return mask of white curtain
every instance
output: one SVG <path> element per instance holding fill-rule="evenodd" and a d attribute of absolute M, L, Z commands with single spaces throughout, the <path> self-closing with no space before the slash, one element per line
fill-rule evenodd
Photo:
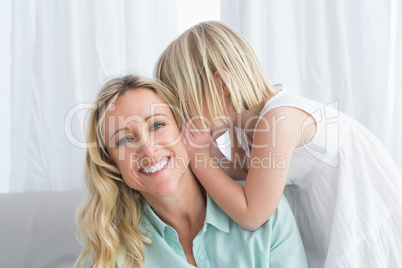
<path fill-rule="evenodd" d="M 136 72 L 150 77 L 157 57 L 168 44 L 178 33 L 177 0 L 84 0 L 1 0 L 0 6 L 0 120 L 2 127 L 0 133 L 1 146 L 0 155 L 0 192 L 63 190 L 83 188 L 83 173 L 85 130 L 84 126 L 89 105 L 106 79 L 127 72 Z M 327 103 L 338 100 L 340 109 L 354 117 L 375 133 L 383 142 L 394 157 L 399 167 L 402 167 L 402 28 L 402 4 L 396 0 L 336 1 L 312 0 L 308 1 L 286 0 L 279 1 L 253 0 L 221 0 L 221 12 L 222 20 L 242 32 L 254 47 L 261 60 L 266 71 L 274 83 L 283 83 L 299 94 Z"/>
<path fill-rule="evenodd" d="M 402 165 L 402 3 L 395 0 L 369 0 L 361 1 L 339 0 L 333 1 L 311 0 L 307 1 L 293 0 L 270 1 L 264 0 L 221 0 L 221 20 L 240 31 L 252 45 L 259 57 L 265 70 L 273 83 L 283 83 L 296 93 L 324 103 L 338 102 L 339 109 L 355 118 L 368 128 L 383 142 L 401 169 Z"/>
<path fill-rule="evenodd" d="M 151 77 L 156 59 L 168 44 L 178 33 L 176 0 L 131 0 L 123 1 L 105 0 L 101 1 L 89 0 L 2 0 L 0 6 L 0 55 L 1 63 L 0 68 L 1 120 L 3 127 L 0 138 L 3 143 L 0 162 L 0 192 L 35 191 L 57 191 L 83 188 L 83 175 L 85 130 L 84 126 L 89 107 L 88 103 L 93 102 L 101 86 L 108 78 L 128 72 L 132 72 Z"/>

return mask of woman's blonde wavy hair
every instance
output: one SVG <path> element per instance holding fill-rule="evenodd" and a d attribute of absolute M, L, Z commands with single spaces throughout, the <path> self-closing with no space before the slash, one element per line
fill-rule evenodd
<path fill-rule="evenodd" d="M 160 84 L 134 75 L 125 75 L 125 76 L 109 80 L 102 89 L 96 100 L 95 106 L 90 114 L 87 141 L 89 146 L 86 156 L 85 179 L 87 190 L 87 197 L 77 215 L 77 224 L 85 245 L 84 249 L 77 260 L 76 266 L 86 266 L 103 268 L 108 267 L 115 267 L 118 261 L 120 267 L 142 267 L 145 259 L 143 243 L 152 244 L 151 240 L 147 238 L 139 228 L 139 224 L 142 213 L 142 198 L 139 192 L 127 186 L 124 182 L 118 169 L 109 156 L 105 143 L 102 127 L 109 108 L 127 91 L 139 88 L 147 88 L 158 94 L 161 99 L 173 107 L 177 107 L 177 99 L 173 94 Z M 180 127 L 180 117 L 175 108 L 171 111 Z"/>
<path fill-rule="evenodd" d="M 198 24 L 187 30 L 170 44 L 157 61 L 154 72 L 155 79 L 162 83 L 179 97 L 182 112 L 185 120 L 189 120 L 195 116 L 205 116 L 213 127 L 218 127 L 222 124 L 220 120 L 213 120 L 222 116 L 226 116 L 227 112 L 222 101 L 222 84 L 216 87 L 213 74 L 217 71 L 230 92 L 231 100 L 236 112 L 242 113 L 251 109 L 265 100 L 274 93 L 271 83 L 265 74 L 253 50 L 246 40 L 238 32 L 219 22 L 210 21 Z M 204 128 L 209 126 L 202 124 Z"/>

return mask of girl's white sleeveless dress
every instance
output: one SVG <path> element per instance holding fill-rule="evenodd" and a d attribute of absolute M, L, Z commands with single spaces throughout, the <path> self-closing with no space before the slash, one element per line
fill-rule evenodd
<path fill-rule="evenodd" d="M 261 116 L 270 110 L 282 106 L 296 107 L 313 116 L 316 122 L 317 130 L 313 139 L 303 146 L 295 149 L 291 159 L 287 181 L 284 193 L 290 203 L 298 225 L 306 251 L 309 267 L 354 267 L 402 267 L 402 177 L 397 167 L 385 148 L 375 136 L 355 120 L 336 109 L 336 102 L 326 105 L 294 95 L 282 85 L 276 85 L 277 93 L 266 104 L 261 112 Z M 250 150 L 244 130 L 236 129 L 238 140 L 248 156 L 250 156 Z M 270 160 L 271 165 L 281 165 L 279 156 L 273 155 Z"/>

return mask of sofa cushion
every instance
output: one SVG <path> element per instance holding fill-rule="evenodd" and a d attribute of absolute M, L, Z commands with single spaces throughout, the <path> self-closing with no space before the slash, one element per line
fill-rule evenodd
<path fill-rule="evenodd" d="M 70 191 L 68 192 L 44 192 L 0 194 L 0 267 L 9 268 L 29 268 L 57 268 L 72 267 L 82 249 L 81 245 L 77 242 L 77 231 L 75 221 L 75 214 L 78 207 L 84 198 L 84 191 Z"/>

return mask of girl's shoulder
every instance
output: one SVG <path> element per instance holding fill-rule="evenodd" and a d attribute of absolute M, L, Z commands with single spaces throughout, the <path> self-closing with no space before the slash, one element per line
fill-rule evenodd
<path fill-rule="evenodd" d="M 274 87 L 276 93 L 266 101 L 265 105 L 259 114 L 262 116 L 269 111 L 276 108 L 281 107 L 290 107 L 297 108 L 310 114 L 324 106 L 323 104 L 315 101 L 295 94 L 291 91 L 283 84 L 275 84 Z"/>
<path fill-rule="evenodd" d="M 255 137 L 256 133 L 266 132 L 273 136 L 277 136 L 287 137 L 287 139 L 293 139 L 295 136 L 296 147 L 312 139 L 316 133 L 319 116 L 316 117 L 316 112 L 320 110 L 323 105 L 319 103 L 294 94 L 287 89 L 284 85 L 280 84 L 275 85 L 276 94 L 269 98 L 260 112 L 260 117 L 256 125 L 254 136 Z"/>

